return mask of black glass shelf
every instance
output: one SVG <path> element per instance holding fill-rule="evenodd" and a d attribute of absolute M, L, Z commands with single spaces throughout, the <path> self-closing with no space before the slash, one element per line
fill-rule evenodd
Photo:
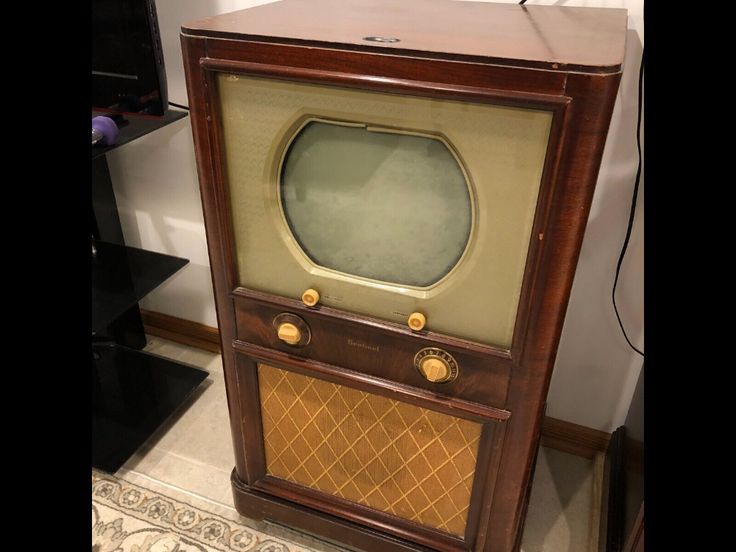
<path fill-rule="evenodd" d="M 187 264 L 187 259 L 131 247 L 97 241 L 92 243 L 95 251 L 92 255 L 92 332 L 101 332 L 112 322 L 158 286 Z"/>
<path fill-rule="evenodd" d="M 171 110 L 167 110 L 164 115 L 159 117 L 147 116 L 126 115 L 124 116 L 127 123 L 119 127 L 119 133 L 118 138 L 115 144 L 110 146 L 92 146 L 92 159 L 99 157 L 110 151 L 167 125 L 184 118 L 189 114 L 185 111 Z M 110 113 L 98 112 L 92 111 L 92 117 L 98 116 L 110 116 Z"/>
<path fill-rule="evenodd" d="M 116 472 L 156 430 L 164 422 L 181 407 L 186 404 L 197 388 L 208 376 L 208 372 L 200 368 L 167 359 L 153 354 L 116 345 L 93 345 L 92 373 L 93 395 L 93 411 L 92 426 L 93 440 L 92 463 L 95 468 L 111 473 Z"/>

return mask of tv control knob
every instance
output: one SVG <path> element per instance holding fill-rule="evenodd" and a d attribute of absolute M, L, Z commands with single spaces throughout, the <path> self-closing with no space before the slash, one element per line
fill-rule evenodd
<path fill-rule="evenodd" d="M 450 370 L 447 363 L 437 358 L 425 358 L 420 365 L 420 370 L 422 374 L 428 381 L 436 383 L 446 381 L 450 374 Z"/>
<path fill-rule="evenodd" d="M 311 340 L 311 331 L 306 321 L 293 313 L 283 312 L 274 317 L 272 325 L 278 339 L 292 347 L 303 347 L 309 344 Z"/>
<path fill-rule="evenodd" d="M 300 330 L 295 325 L 291 323 L 286 322 L 279 325 L 277 331 L 278 338 L 286 343 L 290 345 L 294 345 L 298 344 L 301 340 L 302 336 Z"/>
<path fill-rule="evenodd" d="M 421 350 L 415 355 L 414 362 L 415 367 L 425 379 L 433 383 L 444 383 L 452 381 L 459 375 L 459 367 L 456 361 L 452 355 L 445 350 L 434 347 L 429 347 Z"/>
<path fill-rule="evenodd" d="M 418 331 L 424 328 L 426 321 L 426 316 L 419 312 L 413 312 L 409 317 L 407 322 L 410 329 L 414 331 Z"/>
<path fill-rule="evenodd" d="M 302 302 L 308 307 L 313 307 L 319 302 L 320 296 L 319 292 L 317 290 L 310 288 L 305 291 L 302 295 Z"/>

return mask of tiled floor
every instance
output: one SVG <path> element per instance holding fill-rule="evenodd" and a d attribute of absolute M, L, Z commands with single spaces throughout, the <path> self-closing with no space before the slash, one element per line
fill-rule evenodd
<path fill-rule="evenodd" d="M 211 373 L 191 401 L 160 430 L 119 470 L 118 474 L 134 482 L 186 496 L 194 506 L 204 507 L 263 530 L 265 525 L 240 518 L 234 509 L 229 480 L 233 464 L 233 457 L 221 360 L 219 355 L 156 338 L 150 338 L 147 350 L 204 368 Z M 593 507 L 594 465 L 592 461 L 542 447 L 538 459 L 521 552 L 594 552 L 595 534 L 591 532 Z M 325 551 L 336 551 L 335 547 L 283 528 L 268 525 L 267 532 Z"/>

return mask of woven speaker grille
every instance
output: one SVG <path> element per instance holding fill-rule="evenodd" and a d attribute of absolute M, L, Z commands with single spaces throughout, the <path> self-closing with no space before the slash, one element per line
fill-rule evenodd
<path fill-rule="evenodd" d="M 465 530 L 481 430 L 481 424 L 354 389 L 261 364 L 258 369 L 267 474 L 382 511 L 461 537 Z"/>

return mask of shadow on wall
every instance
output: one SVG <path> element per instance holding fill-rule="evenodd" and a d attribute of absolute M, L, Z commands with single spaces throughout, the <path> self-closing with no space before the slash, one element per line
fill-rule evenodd
<path fill-rule="evenodd" d="M 145 308 L 210 325 L 216 326 L 206 241 L 190 124 L 188 118 L 156 131 L 108 154 L 109 165 L 125 240 L 128 245 L 187 258 L 191 262 L 147 297 L 141 304 Z"/>
<path fill-rule="evenodd" d="M 210 269 L 208 265 L 190 263 L 156 289 L 154 293 L 148 295 L 140 303 L 141 308 L 170 315 L 187 320 L 194 321 L 212 327 L 218 327 L 213 302 L 210 306 L 208 301 L 213 301 L 212 283 Z"/>
<path fill-rule="evenodd" d="M 121 148 L 108 155 L 111 172 L 120 177 L 114 180 L 119 211 L 127 243 L 133 245 L 142 243 L 141 231 L 148 225 L 153 226 L 160 241 L 160 250 L 175 255 L 177 249 L 170 236 L 175 225 L 182 229 L 203 225 L 203 219 L 189 117 L 160 129 Z"/>
<path fill-rule="evenodd" d="M 611 297 L 616 265 L 625 235 L 637 166 L 636 129 L 638 106 L 638 75 L 642 52 L 642 45 L 636 32 L 630 29 L 627 34 L 626 53 L 624 72 L 603 157 L 602 165 L 581 251 L 561 339 L 550 392 L 549 415 L 610 432 L 622 423 L 642 364 L 642 358 L 628 346 L 617 323 Z M 632 342 L 640 347 L 643 337 L 643 179 L 637 202 L 637 218 L 619 280 L 617 301 L 624 325 Z M 556 392 L 565 397 L 578 396 L 577 401 L 555 401 Z"/>

